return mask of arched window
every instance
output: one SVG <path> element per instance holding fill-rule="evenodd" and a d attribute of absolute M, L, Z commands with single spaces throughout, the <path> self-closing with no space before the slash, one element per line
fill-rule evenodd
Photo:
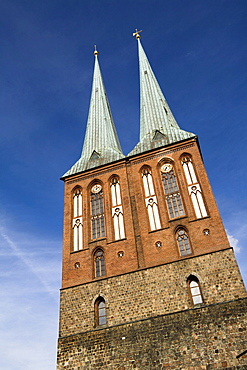
<path fill-rule="evenodd" d="M 197 218 L 207 217 L 207 213 L 204 202 L 201 189 L 196 176 L 191 157 L 188 155 L 184 155 L 182 158 L 182 164 L 186 179 L 188 186 L 188 190 L 191 197 L 192 202 L 195 212 Z"/>
<path fill-rule="evenodd" d="M 105 236 L 105 228 L 104 213 L 104 209 L 103 194 L 102 187 L 100 184 L 96 184 L 92 186 L 91 191 L 91 213 L 92 235 L 92 239 L 96 239 Z"/>
<path fill-rule="evenodd" d="M 120 183 L 118 178 L 117 177 L 113 177 L 110 184 L 112 201 L 112 213 L 114 228 L 115 240 L 117 240 L 125 238 L 124 224 L 123 217 L 123 210 L 121 198 L 120 187 Z"/>
<path fill-rule="evenodd" d="M 95 273 L 95 277 L 100 277 L 105 275 L 105 262 L 103 250 L 99 249 L 95 252 L 94 257 Z"/>
<path fill-rule="evenodd" d="M 107 325 L 106 324 L 106 306 L 104 298 L 100 297 L 99 296 L 95 302 L 95 326 Z"/>
<path fill-rule="evenodd" d="M 188 286 L 191 298 L 194 305 L 198 304 L 203 303 L 203 300 L 200 287 L 199 280 L 194 276 L 190 276 L 187 281 Z"/>
<path fill-rule="evenodd" d="M 73 218 L 72 222 L 73 236 L 73 250 L 76 251 L 83 249 L 83 231 L 82 210 L 82 192 L 81 188 L 75 188 L 73 192 Z"/>
<path fill-rule="evenodd" d="M 156 230 L 161 228 L 160 218 L 159 215 L 157 197 L 156 197 L 154 188 L 153 184 L 153 180 L 152 176 L 151 171 L 148 167 L 145 167 L 142 171 L 142 176 L 144 189 L 145 197 L 145 202 L 148 213 L 151 231 Z"/>
<path fill-rule="evenodd" d="M 176 234 L 176 238 L 178 245 L 181 257 L 192 253 L 191 250 L 189 239 L 187 232 L 182 228 L 181 228 L 177 230 Z"/>
<path fill-rule="evenodd" d="M 164 189 L 166 197 L 166 201 L 169 214 L 169 216 L 171 219 L 185 215 L 184 211 L 181 196 L 179 190 L 175 173 L 174 169 L 171 163 L 166 163 L 161 166 L 161 172 Z"/>

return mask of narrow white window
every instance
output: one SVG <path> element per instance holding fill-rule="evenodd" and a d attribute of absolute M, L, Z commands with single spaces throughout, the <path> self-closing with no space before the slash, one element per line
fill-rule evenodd
<path fill-rule="evenodd" d="M 188 280 L 188 284 L 191 296 L 192 301 L 194 305 L 198 304 L 203 303 L 203 301 L 200 286 L 198 279 L 194 276 L 191 276 Z"/>
<path fill-rule="evenodd" d="M 151 231 L 156 230 L 161 228 L 161 226 L 158 208 L 158 204 L 154 189 L 152 176 L 149 168 L 145 168 L 142 172 L 142 176 L 144 189 L 145 197 L 145 202 L 149 218 L 150 225 Z"/>
<path fill-rule="evenodd" d="M 115 240 L 117 240 L 125 238 L 124 222 L 123 215 L 123 210 L 121 198 L 120 186 L 119 179 L 116 177 L 112 178 L 110 185 L 112 201 L 112 214 L 114 229 Z"/>
<path fill-rule="evenodd" d="M 73 218 L 72 222 L 73 236 L 73 251 L 78 251 L 83 249 L 83 230 L 82 209 L 82 192 L 80 188 L 76 188 L 73 193 Z"/>
<path fill-rule="evenodd" d="M 197 219 L 198 218 L 206 217 L 207 213 L 203 198 L 201 189 L 195 173 L 195 172 L 191 158 L 188 156 L 184 156 L 182 159 L 182 164 L 186 179 L 188 186 L 188 191 L 191 197 L 192 202 Z"/>
<path fill-rule="evenodd" d="M 181 197 L 178 186 L 176 177 L 175 172 L 171 163 L 167 163 L 161 166 L 161 171 L 162 179 L 164 187 L 166 202 L 169 215 L 170 219 L 176 218 L 179 217 L 184 216 L 185 213 L 184 210 Z"/>

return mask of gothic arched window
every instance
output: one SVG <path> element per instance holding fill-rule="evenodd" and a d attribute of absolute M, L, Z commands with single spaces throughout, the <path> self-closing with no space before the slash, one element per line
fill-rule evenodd
<path fill-rule="evenodd" d="M 163 180 L 166 202 L 168 210 L 169 216 L 171 219 L 179 217 L 185 215 L 184 211 L 181 196 L 179 190 L 175 173 L 174 169 L 171 163 L 166 163 L 161 166 L 162 182 Z"/>
<path fill-rule="evenodd" d="M 102 187 L 100 184 L 96 184 L 92 186 L 91 191 L 91 215 L 92 235 L 92 239 L 96 239 L 105 236 L 105 228 L 104 211 L 104 207 L 103 194 Z"/>
<path fill-rule="evenodd" d="M 94 263 L 95 273 L 95 277 L 98 277 L 105 276 L 105 265 L 104 252 L 100 249 L 99 249 L 95 252 L 94 257 Z"/>
<path fill-rule="evenodd" d="M 189 238 L 187 232 L 182 228 L 181 228 L 177 230 L 176 234 L 176 238 L 178 245 L 181 257 L 192 253 L 191 250 Z"/>
<path fill-rule="evenodd" d="M 191 197 L 192 202 L 195 212 L 197 218 L 207 217 L 207 213 L 204 202 L 201 189 L 198 181 L 196 175 L 193 165 L 191 157 L 188 155 L 186 155 L 182 157 L 182 164 L 186 179 L 188 186 L 188 190 Z"/>
<path fill-rule="evenodd" d="M 100 297 L 99 296 L 95 302 L 95 326 L 107 325 L 106 324 L 106 306 L 104 298 Z"/>
<path fill-rule="evenodd" d="M 199 280 L 194 276 L 190 276 L 187 281 L 188 286 L 191 298 L 194 305 L 198 304 L 203 303 L 203 300 L 201 292 Z"/>
<path fill-rule="evenodd" d="M 73 194 L 73 218 L 72 222 L 73 236 L 73 250 L 76 251 L 83 249 L 83 232 L 82 211 L 82 192 L 81 188 L 76 188 L 74 189 Z"/>
<path fill-rule="evenodd" d="M 111 180 L 110 186 L 111 190 L 112 206 L 112 213 L 114 228 L 115 240 L 117 240 L 125 238 L 124 224 L 123 217 L 123 209 L 122 205 L 120 189 L 120 185 L 118 177 L 113 177 Z"/>
<path fill-rule="evenodd" d="M 153 184 L 153 180 L 152 176 L 151 171 L 148 167 L 145 167 L 142 171 L 142 177 L 144 189 L 145 197 L 145 202 L 148 213 L 151 231 L 156 230 L 161 228 L 160 218 L 159 215 L 157 197 L 156 197 L 154 188 Z"/>

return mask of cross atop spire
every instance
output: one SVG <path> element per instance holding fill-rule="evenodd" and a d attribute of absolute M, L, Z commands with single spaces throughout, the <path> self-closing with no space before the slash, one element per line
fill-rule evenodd
<path fill-rule="evenodd" d="M 136 37 L 136 39 L 142 38 L 141 37 L 139 33 L 143 31 L 141 29 L 139 32 L 136 28 L 136 33 L 135 31 L 132 35 Z"/>
<path fill-rule="evenodd" d="M 95 49 L 94 53 L 95 57 L 95 62 L 91 97 L 88 118 L 86 132 L 81 157 L 63 177 L 78 173 L 91 168 L 118 160 L 124 157 L 121 148 L 116 131 L 111 112 L 105 89 L 102 77 L 98 60 L 98 52 L 95 44 Z"/>
<path fill-rule="evenodd" d="M 137 31 L 132 35 L 137 37 L 136 38 L 138 42 L 140 81 L 140 140 L 136 147 L 128 154 L 131 155 L 143 152 L 153 148 L 159 147 L 195 136 L 194 134 L 180 129 L 173 115 L 163 94 L 156 78 L 149 63 L 148 59 L 141 44 L 139 32 L 142 31 Z"/>

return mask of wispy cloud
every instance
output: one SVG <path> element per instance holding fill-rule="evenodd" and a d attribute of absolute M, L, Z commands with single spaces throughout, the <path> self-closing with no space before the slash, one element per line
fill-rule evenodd
<path fill-rule="evenodd" d="M 227 232 L 227 236 L 230 244 L 232 248 L 233 248 L 236 253 L 240 253 L 241 248 L 238 246 L 239 242 L 239 240 L 235 238 L 231 235 L 228 234 L 228 232 Z"/>
<path fill-rule="evenodd" d="M 2 226 L 0 228 L 0 252 L 1 256 L 0 263 L 1 290 L 0 313 L 0 346 L 1 350 L 0 363 L 0 369 L 19 370 L 42 370 L 55 368 L 58 325 L 59 293 L 60 283 L 60 263 L 61 259 L 60 246 L 60 240 L 49 240 L 49 236 L 41 237 L 31 230 L 20 232 L 4 225 L 11 225 L 5 217 L 0 217 Z"/>
<path fill-rule="evenodd" d="M 11 250 L 13 256 L 19 259 L 29 270 L 41 283 L 46 291 L 54 298 L 56 294 L 54 296 L 54 288 L 53 290 L 49 283 L 49 278 L 50 274 L 54 275 L 54 271 L 49 271 L 51 264 L 47 258 L 46 264 L 41 264 L 37 263 L 38 261 L 42 262 L 44 258 L 44 254 L 46 254 L 46 248 L 39 252 L 43 254 L 39 257 L 37 251 L 40 250 L 36 247 L 40 245 L 40 240 L 34 240 L 33 235 L 28 235 L 22 234 L 22 239 L 15 240 L 14 237 L 8 236 L 11 234 L 14 236 L 12 229 L 11 231 L 1 226 L 0 229 L 0 238 L 6 243 L 1 243 L 2 247 L 6 250 Z M 32 241 L 32 249 L 24 251 L 21 247 L 21 245 L 30 245 L 30 238 Z M 46 241 L 46 245 L 55 244 L 53 242 Z M 57 271 L 59 273 L 58 268 Z"/>

